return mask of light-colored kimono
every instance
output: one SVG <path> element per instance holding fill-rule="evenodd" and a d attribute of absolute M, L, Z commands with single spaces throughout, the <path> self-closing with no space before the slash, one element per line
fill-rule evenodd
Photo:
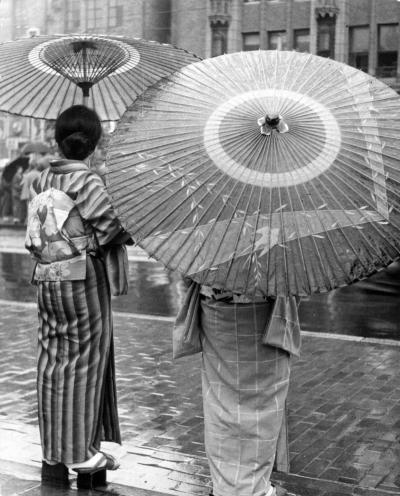
<path fill-rule="evenodd" d="M 277 441 L 281 426 L 289 382 L 291 355 L 298 356 L 300 351 L 300 329 L 297 309 L 299 301 L 294 297 L 281 297 L 251 302 L 241 296 L 218 294 L 208 288 L 202 288 L 193 282 L 188 290 L 186 299 L 177 317 L 174 329 L 174 358 L 202 351 L 202 382 L 205 431 L 205 444 L 213 485 L 214 496 L 264 496 L 270 487 L 269 481 L 273 466 Z"/>

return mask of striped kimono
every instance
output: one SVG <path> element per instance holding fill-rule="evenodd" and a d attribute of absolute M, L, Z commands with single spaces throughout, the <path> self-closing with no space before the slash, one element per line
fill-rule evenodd
<path fill-rule="evenodd" d="M 53 162 L 48 170 L 44 171 L 33 189 L 35 195 L 30 204 L 26 242 L 26 246 L 37 263 L 33 275 L 33 282 L 37 284 L 39 325 L 38 346 L 38 372 L 37 379 L 39 422 L 44 460 L 69 464 L 84 462 L 97 453 L 102 439 L 121 443 L 117 413 L 110 290 L 104 263 L 97 249 L 120 233 L 121 227 L 112 208 L 101 179 L 82 162 L 64 160 Z M 56 229 L 61 229 L 61 237 Z"/>

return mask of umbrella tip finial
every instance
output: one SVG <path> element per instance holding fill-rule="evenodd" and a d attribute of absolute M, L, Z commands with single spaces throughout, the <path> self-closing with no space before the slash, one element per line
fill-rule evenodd
<path fill-rule="evenodd" d="M 270 136 L 274 130 L 279 133 L 285 133 L 289 131 L 289 127 L 280 114 L 272 114 L 270 115 L 266 114 L 265 116 L 258 119 L 257 124 L 259 125 L 261 134 L 266 136 Z"/>

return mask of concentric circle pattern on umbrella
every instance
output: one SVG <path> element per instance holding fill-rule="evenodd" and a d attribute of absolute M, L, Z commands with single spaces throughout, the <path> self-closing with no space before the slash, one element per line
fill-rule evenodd
<path fill-rule="evenodd" d="M 114 134 L 108 156 L 108 187 L 118 213 L 126 227 L 142 247 L 168 267 L 214 288 L 224 288 L 251 295 L 300 295 L 328 291 L 366 277 L 398 257 L 400 246 L 400 99 L 392 89 L 372 77 L 348 66 L 328 59 L 296 52 L 259 51 L 230 54 L 193 64 L 154 85 L 124 115 Z"/>
<path fill-rule="evenodd" d="M 145 88 L 167 75 L 186 65 L 199 60 L 196 56 L 184 50 L 165 44 L 133 38 L 115 36 L 75 34 L 77 35 L 62 35 L 40 36 L 0 44 L 0 110 L 20 115 L 46 119 L 56 119 L 60 111 L 74 104 L 79 104 L 83 101 L 82 90 L 89 94 L 88 106 L 93 107 L 103 121 L 117 120 L 125 110 Z"/>

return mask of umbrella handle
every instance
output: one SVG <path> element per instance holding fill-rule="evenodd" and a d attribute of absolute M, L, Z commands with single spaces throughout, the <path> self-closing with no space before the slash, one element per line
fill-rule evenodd
<path fill-rule="evenodd" d="M 289 131 L 289 127 L 280 114 L 274 115 L 271 116 L 267 114 L 265 116 L 258 119 L 257 123 L 260 128 L 261 135 L 270 136 L 273 130 L 279 133 L 286 133 Z"/>
<path fill-rule="evenodd" d="M 82 101 L 83 105 L 88 106 L 89 99 L 90 93 L 90 89 L 93 85 L 93 83 L 89 82 L 81 82 L 77 84 L 82 90 L 83 95 L 83 99 Z"/>

